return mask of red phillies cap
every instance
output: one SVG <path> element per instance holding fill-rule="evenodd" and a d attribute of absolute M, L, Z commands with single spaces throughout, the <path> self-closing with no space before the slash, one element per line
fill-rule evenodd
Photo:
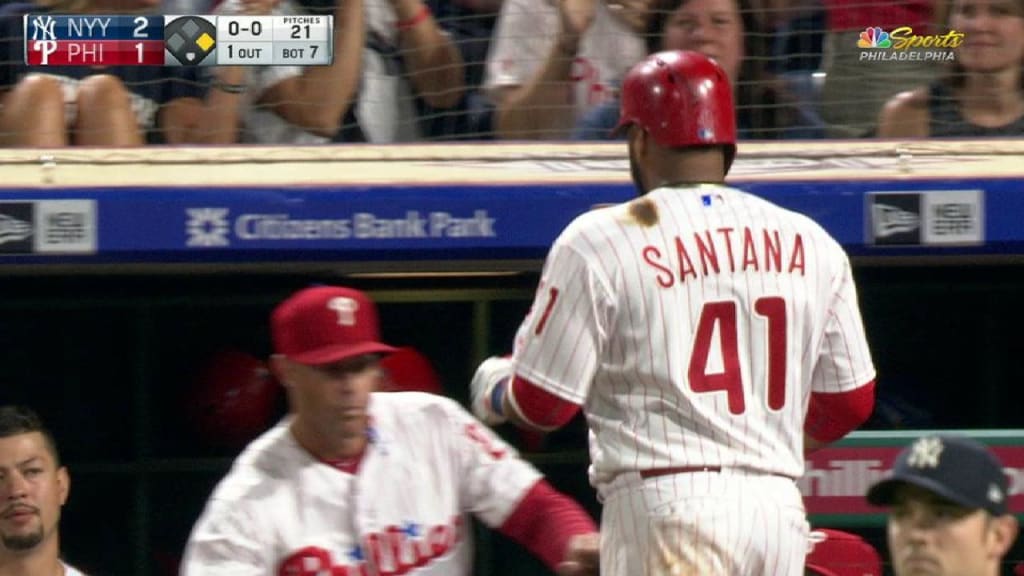
<path fill-rule="evenodd" d="M 806 557 L 806 569 L 821 576 L 882 576 L 882 558 L 873 546 L 856 534 L 830 529 L 819 529 L 811 532 L 813 547 Z"/>
<path fill-rule="evenodd" d="M 299 291 L 277 306 L 271 317 L 272 338 L 276 352 L 302 364 L 313 365 L 326 364 L 365 354 L 394 352 L 394 348 L 380 341 L 378 316 L 375 305 L 366 294 L 354 289 L 330 286 L 318 286 Z"/>

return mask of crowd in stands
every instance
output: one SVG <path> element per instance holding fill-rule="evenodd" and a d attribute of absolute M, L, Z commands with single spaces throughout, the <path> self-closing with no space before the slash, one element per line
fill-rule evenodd
<path fill-rule="evenodd" d="M 393 143 L 457 139 L 606 140 L 616 117 L 618 82 L 627 69 L 652 51 L 689 48 L 717 58 L 734 81 L 741 139 L 890 138 L 1012 136 L 1024 133 L 1024 0 L 577 0 L 164 0 L 1 0 L 0 5 L 0 146 L 128 146 L 148 144 L 313 144 L 337 142 Z M 29 67 L 24 63 L 22 14 L 28 14 L 159 13 L 278 15 L 313 13 L 334 15 L 333 62 L 330 66 L 210 67 Z M 900 48 L 901 37 L 946 38 L 928 47 Z M 900 52 L 932 52 L 930 57 L 894 58 Z"/>

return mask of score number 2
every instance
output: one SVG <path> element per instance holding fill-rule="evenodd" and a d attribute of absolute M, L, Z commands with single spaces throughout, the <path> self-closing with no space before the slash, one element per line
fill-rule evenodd
<path fill-rule="evenodd" d="M 149 38 L 149 34 L 145 31 L 149 24 L 148 18 L 141 16 L 134 17 L 133 23 L 135 27 L 132 34 L 132 38 Z M 144 44 L 141 42 L 136 42 L 134 46 L 137 52 L 138 63 L 144 63 Z"/>
<path fill-rule="evenodd" d="M 731 301 L 707 302 L 702 308 L 688 369 L 687 378 L 691 390 L 698 393 L 725 391 L 727 395 L 729 411 L 736 416 L 745 412 L 745 399 L 739 360 L 737 319 L 737 304 Z M 762 297 L 755 301 L 754 310 L 759 317 L 763 317 L 767 324 L 767 401 L 769 409 L 778 410 L 785 406 L 786 394 L 787 333 L 786 304 L 782 297 Z M 716 326 L 718 330 L 718 342 L 723 361 L 723 372 L 711 374 L 705 372 Z"/>

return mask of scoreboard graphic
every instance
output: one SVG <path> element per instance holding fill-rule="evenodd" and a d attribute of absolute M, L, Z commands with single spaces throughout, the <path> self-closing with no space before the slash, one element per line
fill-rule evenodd
<path fill-rule="evenodd" d="M 333 61 L 333 15 L 264 16 L 176 15 L 145 16 L 28 14 L 24 16 L 25 43 L 24 50 L 26 64 L 30 66 L 149 66 L 290 65 L 307 66 L 330 65 Z"/>

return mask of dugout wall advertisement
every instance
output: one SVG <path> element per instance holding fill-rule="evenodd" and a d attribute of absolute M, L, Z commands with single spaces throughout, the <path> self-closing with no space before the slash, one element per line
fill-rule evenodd
<path fill-rule="evenodd" d="M 493 145 L 266 149 L 245 155 L 237 150 L 155 149 L 142 156 L 127 152 L 84 151 L 44 153 L 0 150 L 0 159 L 9 161 L 0 188 L 0 265 L 39 264 L 243 263 L 255 266 L 277 262 L 334 262 L 351 270 L 371 268 L 374 263 L 429 265 L 441 271 L 468 260 L 499 268 L 502 261 L 533 261 L 535 268 L 563 227 L 576 216 L 597 206 L 635 198 L 622 145 Z M 855 257 L 902 258 L 960 256 L 1014 257 L 1024 254 L 1024 193 L 1024 143 L 991 141 L 983 148 L 972 142 L 945 144 L 857 143 L 744 145 L 727 182 L 817 220 Z M 67 207 L 59 215 L 30 220 L 23 209 L 47 214 L 57 202 Z"/>
<path fill-rule="evenodd" d="M 891 467 L 898 453 L 915 439 L 931 432 L 922 430 L 898 432 L 855 432 L 836 444 L 815 452 L 808 457 L 805 474 L 798 482 L 809 514 L 817 524 L 834 526 L 884 524 L 884 510 L 869 505 L 864 497 L 870 485 L 884 477 Z M 961 434 L 972 437 L 990 446 L 1003 463 L 1009 482 L 1009 510 L 1024 518 L 1024 430 L 975 431 L 943 431 L 944 434 Z"/>

